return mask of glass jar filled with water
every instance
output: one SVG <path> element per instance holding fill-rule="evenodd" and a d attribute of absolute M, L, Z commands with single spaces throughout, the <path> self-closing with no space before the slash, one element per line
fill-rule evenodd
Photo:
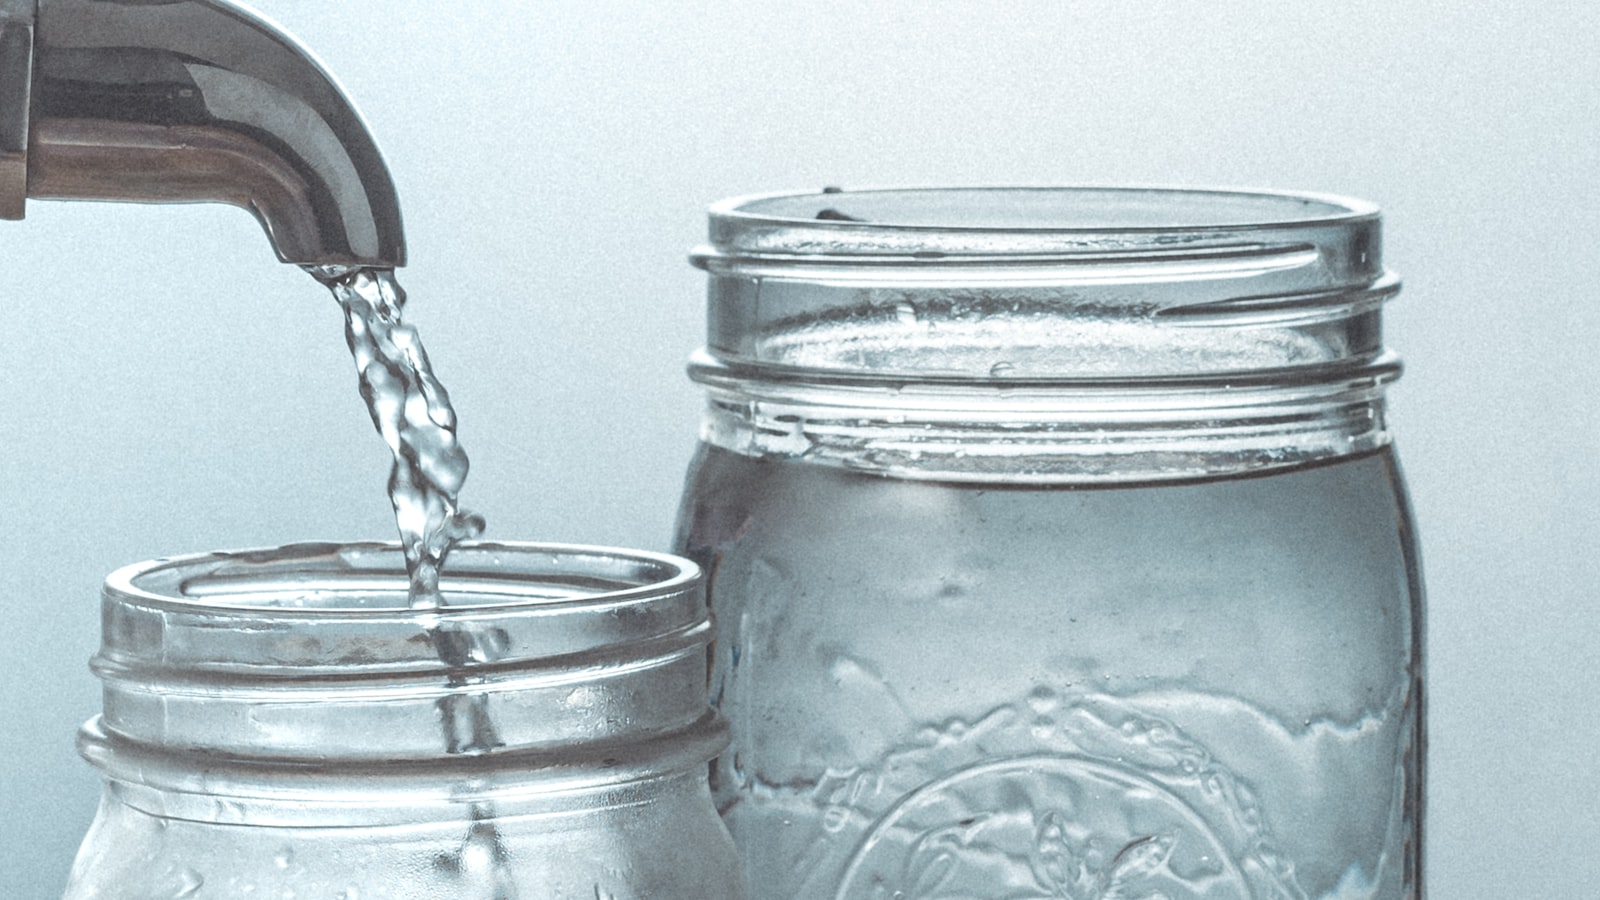
<path fill-rule="evenodd" d="M 1422 594 L 1411 521 L 1384 415 L 1384 390 L 1400 369 L 1380 340 L 1381 306 L 1399 287 L 1380 261 L 1379 213 L 1369 204 L 1324 196 L 1153 189 L 976 189 L 828 191 L 738 199 L 713 207 L 709 242 L 693 257 L 709 274 L 709 342 L 690 367 L 710 399 L 680 515 L 678 547 L 706 567 L 717 634 L 711 665 L 712 699 L 732 723 L 732 744 L 714 766 L 713 790 L 759 898 L 1396 898 L 1421 896 Z"/>
<path fill-rule="evenodd" d="M 107 776 L 104 798 L 72 872 L 66 900 L 317 898 L 326 900 L 530 900 L 534 898 L 742 898 L 734 847 L 712 807 L 705 765 L 727 741 L 726 728 L 705 702 L 704 677 L 709 628 L 699 571 L 689 562 L 660 554 L 558 545 L 485 543 L 457 546 L 440 585 L 449 606 L 414 607 L 401 553 L 394 545 L 304 545 L 269 551 L 184 557 L 130 566 L 109 577 L 103 597 L 103 645 L 93 664 L 104 685 L 104 713 L 84 727 L 80 749 Z"/>

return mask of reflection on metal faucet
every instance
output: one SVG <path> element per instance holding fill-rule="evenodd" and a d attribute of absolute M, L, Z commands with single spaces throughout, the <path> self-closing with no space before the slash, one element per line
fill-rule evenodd
<path fill-rule="evenodd" d="M 301 45 L 256 15 L 224 0 L 0 0 L 0 218 L 22 218 L 26 198 L 159 202 L 225 202 L 249 209 L 262 223 L 280 259 L 295 264 L 393 267 L 405 263 L 399 206 L 389 172 L 364 122 L 331 78 Z"/>

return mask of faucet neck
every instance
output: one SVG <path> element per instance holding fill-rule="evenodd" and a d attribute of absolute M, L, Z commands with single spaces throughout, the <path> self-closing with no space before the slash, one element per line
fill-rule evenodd
<path fill-rule="evenodd" d="M 180 0 L 156 4 L 125 0 L 0 0 L 0 215 L 20 219 L 26 198 L 151 202 L 223 202 L 249 209 L 263 225 L 280 260 L 303 265 L 401 266 L 405 261 L 401 219 L 392 181 L 371 133 L 333 80 L 303 47 L 268 23 L 225 0 Z"/>

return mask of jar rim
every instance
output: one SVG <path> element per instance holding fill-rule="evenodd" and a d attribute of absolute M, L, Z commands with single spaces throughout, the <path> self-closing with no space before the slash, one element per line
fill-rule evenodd
<path fill-rule="evenodd" d="M 1399 291 L 1399 279 L 1383 266 L 1380 210 L 1371 202 L 1321 193 L 1209 187 L 1085 185 L 839 189 L 732 197 L 710 207 L 709 240 L 692 251 L 691 261 L 708 272 L 707 342 L 689 372 L 710 390 L 702 437 L 718 446 L 755 455 L 790 455 L 924 478 L 1009 479 L 1022 469 L 1053 481 L 1136 480 L 1284 464 L 1378 447 L 1388 440 L 1381 419 L 1382 388 L 1399 370 L 1382 341 L 1381 306 Z"/>
<path fill-rule="evenodd" d="M 694 562 L 665 553 L 593 545 L 518 541 L 472 541 L 457 545 L 441 578 L 443 593 L 476 600 L 423 610 L 408 606 L 402 552 L 396 542 L 300 542 L 271 548 L 205 552 L 157 558 L 123 566 L 106 577 L 103 587 L 108 601 L 184 613 L 215 611 L 233 618 L 257 616 L 263 619 L 297 617 L 377 620 L 424 612 L 447 617 L 468 614 L 507 614 L 572 604 L 588 607 L 635 602 L 692 588 L 702 576 Z M 313 574 L 322 581 L 302 577 L 293 584 L 278 583 L 287 578 Z"/>
<path fill-rule="evenodd" d="M 1380 208 L 1368 201 L 1325 193 L 1242 188 L 1087 184 L 1083 185 L 891 187 L 772 192 L 732 197 L 710 206 L 714 243 L 737 237 L 737 232 L 778 228 L 788 231 L 796 252 L 804 252 L 807 236 L 838 239 L 863 232 L 920 234 L 1105 236 L 1155 234 L 1201 236 L 1248 231 L 1316 228 L 1378 218 Z"/>
<path fill-rule="evenodd" d="M 102 683 L 104 728 L 117 741 L 235 758 L 345 760 L 457 758 L 481 753 L 508 760 L 520 754 L 638 742 L 675 729 L 693 729 L 705 714 L 704 653 L 711 634 L 701 571 L 693 562 L 669 554 L 572 544 L 471 542 L 454 547 L 441 574 L 445 606 L 412 607 L 398 543 L 300 544 L 270 549 L 173 557 L 127 566 L 108 576 L 102 597 L 102 643 L 90 666 Z"/>

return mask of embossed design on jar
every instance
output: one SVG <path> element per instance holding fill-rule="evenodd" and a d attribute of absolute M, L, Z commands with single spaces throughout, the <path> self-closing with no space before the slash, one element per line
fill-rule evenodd
<path fill-rule="evenodd" d="M 811 785 L 768 783 L 744 768 L 732 770 L 746 799 L 724 810 L 737 835 L 746 821 L 782 822 L 762 860 L 785 859 L 800 895 L 855 900 L 1098 900 L 1276 900 L 1302 897 L 1291 863 L 1280 854 L 1250 785 L 1174 724 L 1109 695 L 1064 694 L 1041 684 L 1021 700 L 973 720 L 955 719 L 924 727 L 899 746 L 867 765 L 829 771 Z"/>
<path fill-rule="evenodd" d="M 1087 758 L 1035 756 L 982 763 L 941 778 L 905 797 L 874 826 L 852 855 L 836 896 L 842 900 L 904 898 L 908 900 L 953 900 L 978 896 L 1038 900 L 1098 900 L 1166 897 L 1251 898 L 1248 881 L 1223 841 L 1188 804 L 1153 781 L 1127 769 Z"/>

